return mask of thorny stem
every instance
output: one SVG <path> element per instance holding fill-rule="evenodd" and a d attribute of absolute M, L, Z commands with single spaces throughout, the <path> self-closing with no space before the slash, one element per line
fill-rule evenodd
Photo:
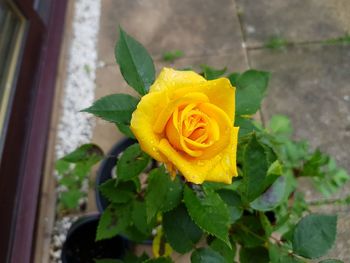
<path fill-rule="evenodd" d="M 279 248 L 284 250 L 290 255 L 296 258 L 305 260 L 304 258 L 283 247 L 279 246 L 283 244 L 284 243 L 280 240 L 272 236 L 270 236 L 269 239 L 274 239 L 272 240 L 276 241 L 277 245 Z M 265 242 L 269 241 L 270 243 L 270 240 L 264 238 L 251 231 L 250 229 L 245 226 L 241 224 L 236 224 L 240 227 L 245 231 L 250 234 L 261 240 Z"/>
<path fill-rule="evenodd" d="M 259 239 L 265 242 L 267 241 L 266 239 L 260 236 L 253 232 L 248 228 L 245 226 L 241 224 L 237 224 L 238 226 L 242 228 L 245 232 L 249 233 Z"/>

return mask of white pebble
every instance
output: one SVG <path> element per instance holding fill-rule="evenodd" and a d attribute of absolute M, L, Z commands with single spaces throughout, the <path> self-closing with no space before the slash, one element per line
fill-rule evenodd
<path fill-rule="evenodd" d="M 81 110 L 91 105 L 94 100 L 95 83 L 97 63 L 97 45 L 101 5 L 101 0 L 76 0 L 74 5 L 73 28 L 73 36 L 70 42 L 71 44 L 67 61 L 67 71 L 64 89 L 63 99 L 61 103 L 61 117 L 59 121 L 55 149 L 57 159 L 72 151 L 81 144 L 91 141 L 92 134 L 92 130 L 94 126 L 94 121 L 92 116 L 88 114 L 79 112 Z M 56 220 L 52 235 L 50 255 L 50 262 L 56 263 L 60 262 L 61 250 L 62 245 L 66 239 L 66 235 L 72 223 L 77 218 L 66 217 Z M 66 187 L 57 187 L 56 193 L 64 191 Z M 58 179 L 57 172 L 53 176 Z M 85 185 L 84 190 L 89 190 Z"/>

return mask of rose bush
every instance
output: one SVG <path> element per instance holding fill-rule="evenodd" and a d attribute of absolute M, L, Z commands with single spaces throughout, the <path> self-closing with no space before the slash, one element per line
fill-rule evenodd
<path fill-rule="evenodd" d="M 289 119 L 283 116 L 276 116 L 264 123 L 259 123 L 250 118 L 259 110 L 268 85 L 269 73 L 256 70 L 248 70 L 242 73 L 232 72 L 227 74 L 225 69 L 215 69 L 204 65 L 200 74 L 190 71 L 179 71 L 164 67 L 156 80 L 153 60 L 143 46 L 121 29 L 116 49 L 116 58 L 125 81 L 140 95 L 114 94 L 100 98 L 90 107 L 84 110 L 116 125 L 120 131 L 134 140 L 127 141 L 129 146 L 116 158 L 115 174 L 107 173 L 108 180 L 102 183 L 97 179 L 99 193 L 109 202 L 100 217 L 95 240 L 107 239 L 120 234 L 137 243 L 153 239 L 153 259 L 145 254 L 138 258 L 128 254 L 123 260 L 99 259 L 100 255 L 95 256 L 97 262 L 116 262 L 169 263 L 174 262 L 169 256 L 172 250 L 182 254 L 191 253 L 191 263 L 212 262 L 228 263 L 238 261 L 242 263 L 259 262 L 308 262 L 326 254 L 335 242 L 337 227 L 337 215 L 312 213 L 302 192 L 297 190 L 300 176 L 313 181 L 316 187 L 327 198 L 349 180 L 348 172 L 336 166 L 334 159 L 318 150 L 310 150 L 306 143 L 291 139 L 292 129 Z M 96 145 L 87 144 L 81 147 L 59 161 L 57 168 L 63 178 L 59 182 L 69 190 L 60 200 L 71 199 L 76 196 L 76 178 L 81 178 L 94 163 L 102 158 L 102 153 Z M 336 200 L 322 199 L 311 205 L 331 204 L 350 204 L 350 197 Z M 165 164 L 168 171 L 149 157 Z M 331 259 L 319 262 L 342 262 Z M 111 154 L 104 156 L 109 159 Z"/>
<path fill-rule="evenodd" d="M 183 174 L 187 181 L 198 184 L 208 181 L 231 183 L 233 176 L 237 176 L 236 163 L 236 156 L 238 128 L 234 126 L 235 102 L 235 89 L 227 78 L 222 78 L 208 81 L 198 74 L 192 71 L 178 71 L 168 68 L 164 68 L 147 95 L 143 96 L 132 116 L 131 123 L 131 129 L 139 142 L 143 150 L 157 160 L 166 164 L 168 170 L 175 174 L 176 168 Z"/>

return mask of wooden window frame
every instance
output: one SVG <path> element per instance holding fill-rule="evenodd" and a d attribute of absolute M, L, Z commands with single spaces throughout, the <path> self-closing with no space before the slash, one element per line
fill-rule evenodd
<path fill-rule="evenodd" d="M 8 124 L 3 151 L 0 162 L 0 262 L 7 263 L 7 262 L 16 263 L 32 262 L 35 226 L 42 173 L 45 160 L 45 156 L 55 85 L 56 74 L 60 48 L 62 38 L 67 0 L 51 0 L 51 5 L 49 9 L 49 20 L 47 24 L 41 20 L 40 16 L 33 7 L 35 0 L 12 0 L 27 19 L 28 26 L 24 41 L 23 51 Z"/>

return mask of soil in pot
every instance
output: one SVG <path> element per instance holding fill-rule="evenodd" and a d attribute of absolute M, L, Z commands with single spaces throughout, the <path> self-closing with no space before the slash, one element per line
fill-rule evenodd
<path fill-rule="evenodd" d="M 99 215 L 95 215 L 91 216 L 83 217 L 73 224 L 69 231 L 65 242 L 62 249 L 62 263 L 95 263 L 94 259 L 103 259 L 107 258 L 112 259 L 121 259 L 129 248 L 130 246 L 129 241 L 119 235 L 110 239 L 95 242 L 96 231 L 98 225 Z"/>

